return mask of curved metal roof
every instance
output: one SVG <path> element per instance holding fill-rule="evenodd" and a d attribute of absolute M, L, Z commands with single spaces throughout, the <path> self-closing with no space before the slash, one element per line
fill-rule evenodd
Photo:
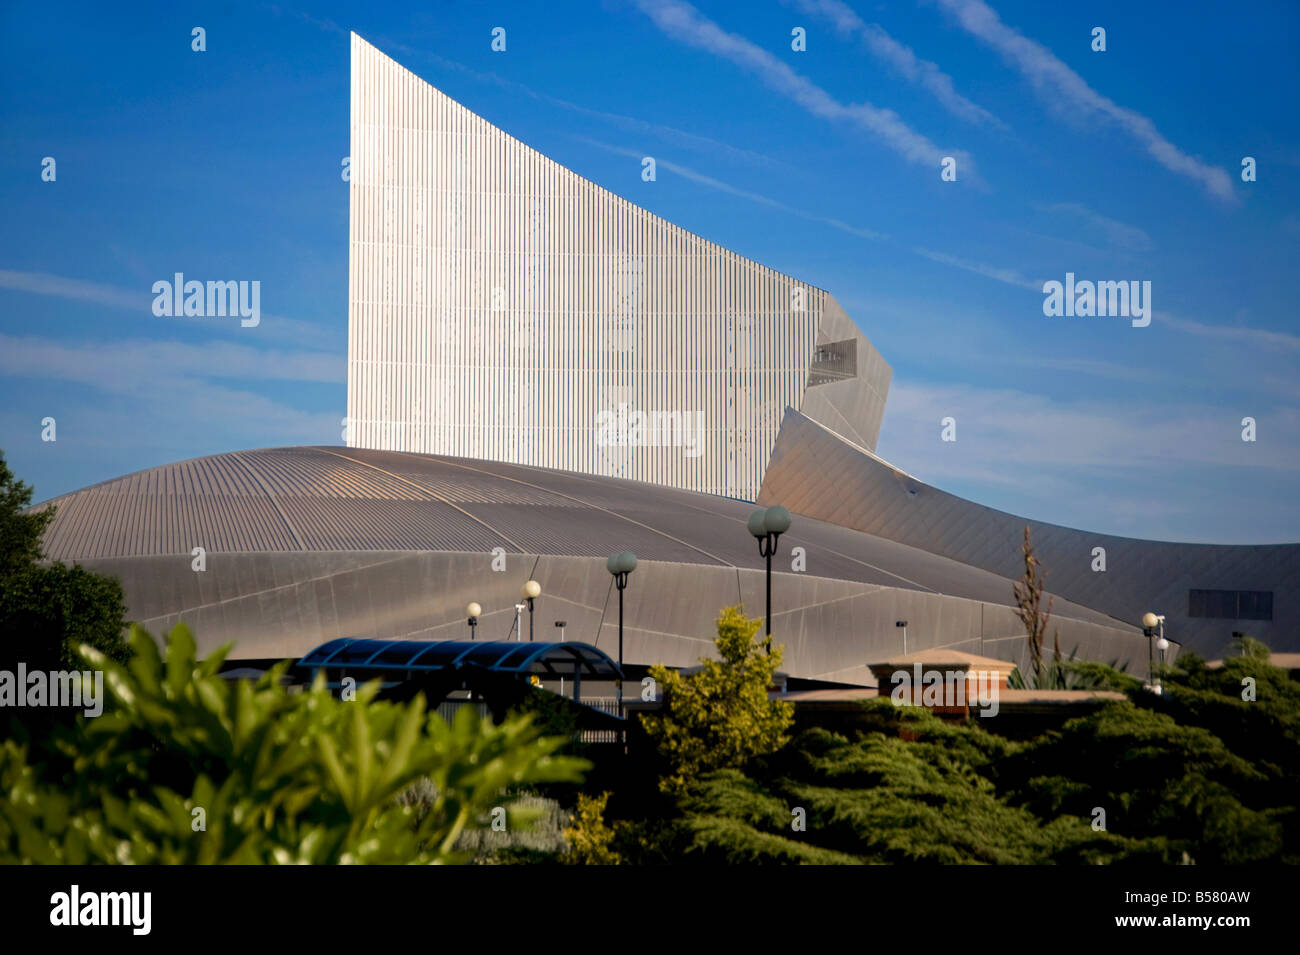
<path fill-rule="evenodd" d="M 619 665 L 596 647 L 580 642 L 426 641 L 401 641 L 343 638 L 330 641 L 310 651 L 298 661 L 297 666 L 307 668 L 425 672 L 470 667 L 504 673 L 568 676 L 579 670 L 582 676 L 598 678 L 618 678 L 622 676 Z"/>
<path fill-rule="evenodd" d="M 816 518 L 875 537 L 882 537 L 1003 576 L 1016 577 L 1023 567 L 1019 546 L 1024 527 L 1030 526 L 1036 554 L 1047 569 L 1047 584 L 1055 594 L 1134 623 L 1149 609 L 1169 616 L 1170 633 L 1202 652 L 1217 652 L 1237 629 L 1269 640 L 1276 651 L 1296 648 L 1300 609 L 1293 597 L 1300 589 L 1300 544 L 1230 545 L 1152 541 L 1090 532 L 1032 520 L 983 506 L 923 483 L 797 411 L 788 410 L 759 497 L 761 503 L 783 505 L 803 519 Z M 1192 590 L 1269 591 L 1275 596 L 1271 621 L 1193 615 L 1189 605 Z M 1106 553 L 1105 573 L 1094 565 L 1098 547 Z"/>
<path fill-rule="evenodd" d="M 626 480 L 474 459 L 338 447 L 288 447 L 225 453 L 152 468 L 52 499 L 59 511 L 44 536 L 46 555 L 55 560 L 187 556 L 199 545 L 209 553 L 396 552 L 426 551 L 487 553 L 498 547 L 511 555 L 601 557 L 631 549 L 641 560 L 759 570 L 765 565 L 745 525 L 753 503 Z M 804 547 L 807 575 L 1010 605 L 1012 588 L 1008 578 L 914 546 L 801 516 L 781 542 L 782 555 Z M 1113 625 L 1112 617 L 1058 600 L 1058 615 Z"/>

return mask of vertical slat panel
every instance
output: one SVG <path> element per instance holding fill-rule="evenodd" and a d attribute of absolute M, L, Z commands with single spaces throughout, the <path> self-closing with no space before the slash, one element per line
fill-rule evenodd
<path fill-rule="evenodd" d="M 825 294 L 693 235 L 600 188 L 496 129 L 353 34 L 350 124 L 348 370 L 349 445 L 394 450 L 411 450 L 603 473 L 628 467 L 625 477 L 754 499 L 785 407 L 801 404 Z M 597 415 L 623 400 L 639 411 L 702 415 L 703 456 L 688 459 L 685 447 L 605 448 L 597 446 Z M 805 312 L 792 312 L 792 288 L 807 288 Z M 629 163 L 628 181 L 640 190 L 640 167 Z M 503 308 L 494 309 L 494 288 L 504 291 Z"/>

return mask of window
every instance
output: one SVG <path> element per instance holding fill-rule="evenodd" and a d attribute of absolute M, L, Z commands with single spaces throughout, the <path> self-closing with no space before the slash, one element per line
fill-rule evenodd
<path fill-rule="evenodd" d="M 856 339 L 844 341 L 829 343 L 817 346 L 810 369 L 809 386 L 815 386 L 856 377 Z"/>
<path fill-rule="evenodd" d="M 1188 616 L 1195 618 L 1262 620 L 1272 621 L 1273 617 L 1273 593 L 1268 591 L 1202 590 L 1190 590 Z"/>

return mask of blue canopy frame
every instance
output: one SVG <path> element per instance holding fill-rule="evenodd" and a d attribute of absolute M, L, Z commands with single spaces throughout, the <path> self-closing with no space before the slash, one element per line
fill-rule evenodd
<path fill-rule="evenodd" d="M 577 674 L 590 679 L 622 679 L 622 671 L 613 659 L 592 645 L 580 642 L 428 641 L 394 641 L 363 638 L 339 638 L 318 646 L 297 661 L 297 666 L 312 669 L 336 669 L 418 673 L 472 667 L 500 673 L 569 677 Z"/>

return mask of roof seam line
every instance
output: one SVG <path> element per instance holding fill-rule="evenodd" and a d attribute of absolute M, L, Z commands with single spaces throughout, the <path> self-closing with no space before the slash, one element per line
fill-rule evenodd
<path fill-rule="evenodd" d="M 487 529 L 515 547 L 521 554 L 527 554 L 528 550 L 496 528 L 442 496 L 430 488 L 367 462 L 337 452 L 325 447 L 318 447 L 320 451 L 377 471 L 393 479 L 411 486 L 459 512 Z"/>
<path fill-rule="evenodd" d="M 261 489 L 290 534 L 299 550 L 303 552 L 307 551 L 294 526 L 280 506 L 273 491 L 263 479 L 243 458 L 241 452 L 231 452 L 231 456 L 240 464 Z"/>
<path fill-rule="evenodd" d="M 731 562 L 667 533 L 635 520 L 627 516 L 561 491 L 542 487 L 523 480 L 499 473 L 471 467 L 439 456 L 441 463 L 514 482 L 534 489 L 569 499 L 587 507 L 597 510 L 651 532 L 713 559 L 723 566 L 736 566 Z"/>

